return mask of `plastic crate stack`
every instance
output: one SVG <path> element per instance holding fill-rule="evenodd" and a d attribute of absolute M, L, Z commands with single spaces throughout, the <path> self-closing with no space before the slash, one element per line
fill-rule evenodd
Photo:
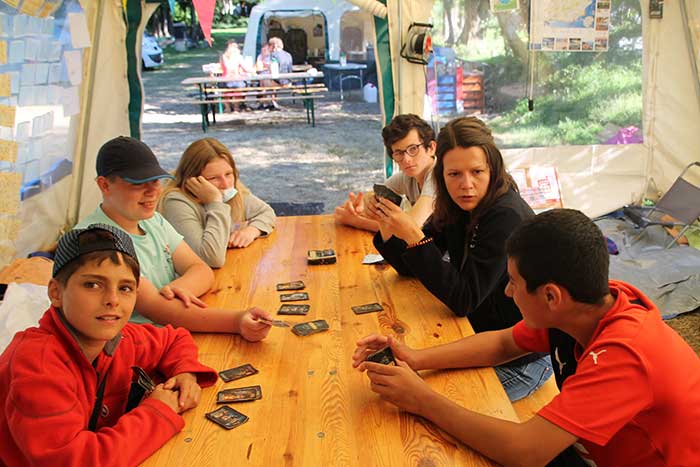
<path fill-rule="evenodd" d="M 468 115 L 479 114 L 485 113 L 484 73 L 480 71 L 463 72 L 462 85 L 462 92 L 463 112 Z"/>
<path fill-rule="evenodd" d="M 427 89 L 432 105 L 432 113 L 440 115 L 448 115 L 460 113 L 462 109 L 462 88 L 463 76 L 462 67 L 458 66 L 455 52 L 449 48 L 435 47 L 434 52 L 427 66 Z"/>

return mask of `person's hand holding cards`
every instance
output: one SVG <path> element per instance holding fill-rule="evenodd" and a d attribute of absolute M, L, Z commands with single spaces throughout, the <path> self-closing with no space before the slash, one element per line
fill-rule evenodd
<path fill-rule="evenodd" d="M 179 396 L 178 392 L 169 389 L 165 389 L 163 384 L 157 384 L 148 397 L 159 401 L 170 407 L 173 411 L 177 413 L 181 413 L 178 400 Z"/>
<path fill-rule="evenodd" d="M 269 332 L 271 326 L 270 322 L 274 321 L 273 316 L 268 312 L 256 307 L 252 307 L 244 312 L 239 319 L 239 328 L 238 333 L 248 341 L 253 342 L 259 341 L 265 338 Z"/>
<path fill-rule="evenodd" d="M 402 342 L 396 341 L 393 337 L 380 335 L 376 334 L 372 334 L 361 339 L 356 344 L 356 349 L 352 355 L 353 367 L 363 371 L 367 370 L 366 363 L 371 362 L 382 364 L 386 364 L 390 360 L 394 360 L 393 363 L 397 365 L 397 360 L 404 361 L 412 369 L 417 370 L 416 355 L 417 351 L 412 349 Z M 389 348 L 389 352 L 385 351 Z"/>

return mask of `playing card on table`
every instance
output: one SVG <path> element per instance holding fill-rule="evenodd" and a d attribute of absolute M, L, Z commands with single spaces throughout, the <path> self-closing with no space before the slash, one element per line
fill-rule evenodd
<path fill-rule="evenodd" d="M 328 330 L 330 325 L 324 320 L 317 320 L 305 323 L 300 323 L 292 327 L 292 332 L 299 336 L 308 336 L 308 335 Z"/>
<path fill-rule="evenodd" d="M 305 288 L 305 285 L 303 281 L 291 281 L 293 282 L 281 283 L 276 284 L 276 290 L 278 291 L 301 290 Z"/>
<path fill-rule="evenodd" d="M 334 249 L 327 249 L 325 250 L 308 250 L 307 255 L 307 263 L 312 265 L 319 264 L 332 264 L 336 262 L 336 257 Z"/>
<path fill-rule="evenodd" d="M 214 411 L 205 414 L 206 418 L 229 430 L 241 425 L 249 420 L 247 416 L 228 406 L 223 406 Z"/>
<path fill-rule="evenodd" d="M 262 394 L 261 387 L 258 385 L 253 386 L 229 389 L 222 390 L 217 393 L 217 404 L 222 404 L 244 402 L 258 400 L 262 398 Z"/>
<path fill-rule="evenodd" d="M 392 351 L 390 347 L 385 348 L 380 350 L 369 355 L 365 360 L 385 365 L 397 365 Z"/>
<path fill-rule="evenodd" d="M 257 374 L 258 370 L 254 368 L 251 364 L 246 364 L 241 366 L 221 371 L 219 374 L 223 381 L 228 382 L 243 378 L 252 375 Z"/>
<path fill-rule="evenodd" d="M 361 314 L 373 312 L 382 311 L 383 307 L 378 303 L 372 303 L 358 306 L 352 306 L 351 308 L 355 314 Z"/>
<path fill-rule="evenodd" d="M 306 315 L 309 311 L 311 305 L 305 304 L 283 304 L 280 308 L 277 313 L 281 315 Z"/>
<path fill-rule="evenodd" d="M 262 322 L 270 325 L 276 327 L 290 327 L 290 324 L 282 320 L 270 320 L 263 318 L 258 318 L 258 320 Z"/>
<path fill-rule="evenodd" d="M 280 297 L 280 301 L 284 302 L 287 301 L 295 301 L 306 300 L 310 299 L 308 293 L 304 292 L 297 292 L 295 293 L 285 294 L 281 294 Z"/>

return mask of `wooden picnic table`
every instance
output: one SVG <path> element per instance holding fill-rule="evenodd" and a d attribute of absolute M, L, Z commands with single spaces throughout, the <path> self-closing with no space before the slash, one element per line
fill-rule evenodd
<path fill-rule="evenodd" d="M 237 335 L 195 334 L 202 362 L 220 371 L 247 363 L 260 370 L 258 374 L 226 384 L 220 379 L 214 387 L 204 389 L 199 407 L 184 413 L 186 427 L 143 464 L 149 466 L 196 465 L 391 466 L 410 465 L 453 466 L 481 466 L 494 464 L 420 417 L 399 411 L 370 391 L 367 376 L 352 368 L 351 359 L 357 339 L 374 332 L 391 334 L 417 348 L 450 342 L 473 333 L 468 320 L 456 317 L 415 279 L 400 277 L 389 265 L 362 265 L 364 255 L 375 252 L 370 233 L 335 224 L 331 215 L 278 218 L 277 229 L 268 237 L 256 240 L 249 248 L 229 250 L 226 265 L 216 272 L 216 284 L 205 300 L 211 306 L 245 308 L 255 305 L 275 313 L 281 304 L 275 283 L 304 280 L 310 299 L 311 310 L 307 316 L 276 316 L 293 323 L 325 318 L 331 331 L 303 337 L 296 336 L 287 328 L 272 328 L 268 337 L 260 343 L 248 343 Z M 492 368 L 421 373 L 430 386 L 466 408 L 515 422 L 517 417 Z M 217 408 L 215 395 L 219 390 L 260 384 L 263 395 L 261 400 L 230 405 L 250 418 L 248 422 L 228 432 L 205 418 L 204 414 Z M 330 249 L 337 251 L 337 264 L 307 266 L 307 249 Z M 382 312 L 355 316 L 350 306 L 378 302 L 385 308 Z"/>
<path fill-rule="evenodd" d="M 200 105 L 202 120 L 202 129 L 205 133 L 209 125 L 209 109 L 212 113 L 212 122 L 216 123 L 215 114 L 217 107 L 221 113 L 223 111 L 222 102 L 244 102 L 246 97 L 263 94 L 259 101 L 269 101 L 273 99 L 272 94 L 276 95 L 275 100 L 293 100 L 298 99 L 303 101 L 308 123 L 315 127 L 315 99 L 323 97 L 323 93 L 328 90 L 324 86 L 320 88 L 307 82 L 312 79 L 323 78 L 323 73 L 293 72 L 292 73 L 266 74 L 260 74 L 241 76 L 202 76 L 186 78 L 180 83 L 184 86 L 198 86 L 198 98 L 189 102 Z M 273 89 L 247 88 L 243 89 L 219 87 L 211 88 L 221 83 L 236 81 L 243 81 L 254 84 L 270 80 L 287 80 L 291 82 L 292 86 L 281 86 Z M 231 95 L 241 94 L 241 97 L 226 97 L 227 93 Z"/>

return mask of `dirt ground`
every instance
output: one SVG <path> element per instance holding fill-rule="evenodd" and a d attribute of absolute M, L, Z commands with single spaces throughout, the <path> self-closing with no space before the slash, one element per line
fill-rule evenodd
<path fill-rule="evenodd" d="M 316 127 L 307 124 L 302 102 L 282 101 L 283 111 L 258 111 L 217 114 L 217 124 L 207 131 L 206 136 L 217 138 L 231 149 L 240 172 L 242 181 L 258 196 L 270 203 L 323 203 L 322 212 L 329 213 L 346 199 L 348 191 L 369 190 L 373 183 L 383 179 L 383 147 L 381 137 L 381 118 L 378 105 L 363 102 L 361 90 L 345 91 L 345 100 L 341 103 L 338 92 L 330 92 L 327 98 L 316 100 Z M 145 93 L 145 109 L 143 119 L 143 140 L 152 148 L 167 170 L 174 169 L 181 155 L 189 143 L 206 135 L 201 131 L 201 120 L 198 105 L 181 102 L 197 91 L 195 87 L 185 88 L 179 82 L 190 76 L 201 76 L 201 64 L 211 57 L 203 56 L 201 61 L 143 73 Z"/>

